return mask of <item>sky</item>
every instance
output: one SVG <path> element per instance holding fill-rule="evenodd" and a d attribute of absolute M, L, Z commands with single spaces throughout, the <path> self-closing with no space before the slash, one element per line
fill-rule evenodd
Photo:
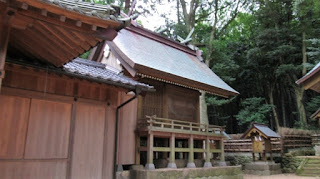
<path fill-rule="evenodd" d="M 165 18 L 160 16 L 165 14 L 167 18 L 168 16 L 170 20 L 177 21 L 175 6 L 175 1 L 167 2 L 169 1 L 162 1 L 159 3 L 155 3 L 155 9 L 157 10 L 151 10 L 150 6 L 146 3 L 144 1 L 146 0 L 137 0 L 136 9 L 137 11 L 142 12 L 141 8 L 142 9 L 148 9 L 150 12 L 150 14 L 144 13 L 146 14 L 141 14 L 136 20 L 141 21 L 143 26 L 148 29 L 153 31 L 159 27 L 165 25 Z"/>

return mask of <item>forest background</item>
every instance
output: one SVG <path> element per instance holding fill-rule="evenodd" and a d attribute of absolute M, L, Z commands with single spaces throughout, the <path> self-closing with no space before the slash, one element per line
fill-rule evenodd
<path fill-rule="evenodd" d="M 221 78 L 241 94 L 236 97 L 225 99 L 209 94 L 202 93 L 201 104 L 201 120 L 208 120 L 210 124 L 225 125 L 227 133 L 240 133 L 245 131 L 252 122 L 264 123 L 276 130 L 282 127 L 310 129 L 319 129 L 318 121 L 309 118 L 320 106 L 320 95 L 310 90 L 305 90 L 295 82 L 315 66 L 320 60 L 320 0 L 162 0 L 145 0 L 141 1 L 131 0 L 120 1 L 108 0 L 95 0 L 95 2 L 104 4 L 117 3 L 128 15 L 139 14 L 147 19 L 150 15 L 159 13 L 158 4 L 171 4 L 166 13 L 158 14 L 165 19 L 165 24 L 158 27 L 158 31 L 163 35 L 178 41 L 181 36 L 184 40 L 194 28 L 191 44 L 200 48 L 203 52 L 204 62 Z M 137 22 L 143 26 L 144 22 L 137 18 Z"/>

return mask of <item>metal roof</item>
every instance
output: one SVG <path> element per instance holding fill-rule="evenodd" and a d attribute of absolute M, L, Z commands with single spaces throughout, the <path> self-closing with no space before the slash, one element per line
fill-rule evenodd
<path fill-rule="evenodd" d="M 262 124 L 252 123 L 252 126 L 243 134 L 241 138 L 243 138 L 247 137 L 247 136 L 250 132 L 251 131 L 254 129 L 256 129 L 260 132 L 265 136 L 269 138 L 280 138 L 281 136 L 277 133 L 272 130 L 267 126 Z"/>
<path fill-rule="evenodd" d="M 118 70 L 104 64 L 79 58 L 77 58 L 72 61 L 64 65 L 63 64 L 63 69 L 70 74 L 76 74 L 80 75 L 84 77 L 88 77 L 94 80 L 99 80 L 108 84 L 112 83 L 111 84 L 119 86 L 135 88 L 135 87 L 139 87 L 145 90 L 145 91 L 152 90 L 153 90 L 153 87 L 143 83 L 138 82 L 121 74 Z"/>
<path fill-rule="evenodd" d="M 268 137 L 275 138 L 280 138 L 280 135 L 275 132 L 265 125 L 259 124 L 253 124 L 253 126 L 263 133 Z"/>
<path fill-rule="evenodd" d="M 206 66 L 206 64 L 199 59 L 195 55 L 191 54 L 169 45 L 134 32 L 130 30 L 124 29 L 119 32 L 117 37 L 111 43 L 116 45 L 119 50 L 120 48 L 121 54 L 123 54 L 135 64 L 131 66 L 134 68 L 136 64 L 152 69 L 168 74 L 180 77 L 187 80 L 191 81 L 191 83 L 198 82 L 200 85 L 194 88 L 202 90 L 201 85 L 202 84 L 221 89 L 229 94 L 235 95 L 239 93 L 227 84 Z M 143 73 L 143 71 L 139 71 L 139 73 Z M 212 91 L 207 91 L 212 93 Z"/>

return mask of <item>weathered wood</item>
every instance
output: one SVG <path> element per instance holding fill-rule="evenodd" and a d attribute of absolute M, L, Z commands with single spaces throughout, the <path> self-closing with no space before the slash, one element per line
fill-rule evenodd
<path fill-rule="evenodd" d="M 105 108 L 101 106 L 90 105 L 86 104 L 80 104 L 80 102 L 77 106 L 76 123 L 75 125 L 74 142 L 73 158 L 72 163 L 71 178 L 76 179 L 98 178 L 102 177 L 103 148 L 104 135 L 105 113 Z"/>
<path fill-rule="evenodd" d="M 71 113 L 72 105 L 70 104 L 45 100 L 32 99 L 31 102 L 29 123 L 28 128 L 28 132 L 26 144 L 25 157 L 27 159 L 35 159 L 58 158 L 68 158 L 68 144 L 70 131 Z"/>
<path fill-rule="evenodd" d="M 188 140 L 189 147 L 188 162 L 193 163 L 194 161 L 194 141 L 193 136 L 192 134 Z"/>
<path fill-rule="evenodd" d="M 0 152 L 0 159 L 22 159 L 24 154 L 26 137 L 28 122 L 29 113 L 30 99 L 28 98 L 14 96 L 4 95 L 0 95 L 0 145 L 1 143 Z"/>
<path fill-rule="evenodd" d="M 2 83 L 2 79 L 3 79 L 5 74 L 4 67 L 6 58 L 7 50 L 9 39 L 11 26 L 9 21 L 14 13 L 12 10 L 8 9 L 9 4 L 8 0 L 6 3 L 0 3 L 0 17 L 1 21 L 0 22 L 0 91 L 1 89 Z"/>
<path fill-rule="evenodd" d="M 0 178 L 3 179 L 42 179 L 46 178 L 55 179 L 66 179 L 66 167 L 67 163 L 66 160 L 50 160 L 52 161 L 47 161 L 43 162 L 39 161 L 0 161 Z"/>
<path fill-rule="evenodd" d="M 153 164 L 153 149 L 154 141 L 154 137 L 152 132 L 150 132 L 149 136 L 148 134 L 147 149 L 147 164 Z"/>
<path fill-rule="evenodd" d="M 170 153 L 169 157 L 170 155 L 169 159 L 169 163 L 175 163 L 175 133 L 172 133 L 170 139 Z"/>

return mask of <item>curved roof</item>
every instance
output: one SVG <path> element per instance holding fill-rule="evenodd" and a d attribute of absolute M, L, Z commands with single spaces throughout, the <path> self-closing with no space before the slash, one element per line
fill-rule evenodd
<path fill-rule="evenodd" d="M 140 28 L 131 27 L 126 29 L 121 30 L 113 42 L 109 42 L 109 45 L 113 51 L 117 53 L 119 57 L 132 68 L 136 71 L 138 75 L 152 78 L 182 86 L 205 91 L 225 97 L 238 95 L 239 93 L 232 88 L 207 67 L 205 63 L 201 61 L 202 59 L 198 58 L 195 51 L 189 49 L 185 46 L 171 41 L 165 38 L 158 36 Z"/>

